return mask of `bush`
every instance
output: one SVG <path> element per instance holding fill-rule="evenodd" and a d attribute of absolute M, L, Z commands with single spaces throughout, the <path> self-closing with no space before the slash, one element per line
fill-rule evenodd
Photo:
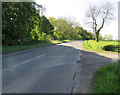
<path fill-rule="evenodd" d="M 116 47 L 113 45 L 107 45 L 103 47 L 103 50 L 108 51 L 116 51 Z"/>
<path fill-rule="evenodd" d="M 98 42 L 91 40 L 87 41 L 84 41 L 83 44 L 84 49 L 91 50 L 99 52 L 104 52 L 108 51 L 106 52 L 111 51 L 109 52 L 113 51 L 111 52 L 116 52 L 120 51 L 120 46 L 118 41 L 100 41 Z M 112 45 L 112 46 L 111 47 L 111 45 Z M 110 48 L 110 49 L 109 50 L 109 48 Z M 112 48 L 112 49 L 111 50 L 111 48 Z"/>

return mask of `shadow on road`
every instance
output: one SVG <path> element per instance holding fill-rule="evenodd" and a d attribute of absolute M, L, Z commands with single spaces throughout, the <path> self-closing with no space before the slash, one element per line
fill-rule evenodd
<path fill-rule="evenodd" d="M 101 66 L 105 66 L 111 62 L 111 58 L 110 58 L 96 54 L 97 53 L 81 50 L 82 45 L 81 43 L 76 41 L 77 42 L 71 42 L 57 45 L 53 45 L 51 46 L 38 48 L 21 51 L 3 55 L 2 60 L 3 58 L 2 66 L 4 71 L 2 72 L 3 78 L 3 92 L 10 93 L 72 93 L 77 92 L 81 93 L 85 93 L 89 92 L 89 91 L 92 86 L 92 82 L 91 80 L 95 71 L 99 69 Z"/>
<path fill-rule="evenodd" d="M 77 84 L 79 86 L 75 86 L 77 87 L 77 92 L 80 93 L 90 93 L 92 88 L 95 84 L 95 83 L 92 79 L 94 75 L 94 72 L 101 68 L 101 67 L 111 63 L 111 62 L 114 60 L 108 57 L 104 56 L 102 56 L 100 55 L 95 52 L 94 52 L 83 50 L 82 53 L 81 59 L 79 63 L 79 69 L 77 70 L 77 74 L 76 78 Z M 115 61 L 118 61 L 118 59 L 115 59 Z"/>

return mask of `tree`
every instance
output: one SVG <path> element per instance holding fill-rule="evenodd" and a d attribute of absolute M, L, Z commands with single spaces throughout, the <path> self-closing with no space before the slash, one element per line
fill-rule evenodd
<path fill-rule="evenodd" d="M 45 33 L 48 34 L 52 34 L 51 31 L 54 30 L 54 27 L 45 16 L 42 16 L 40 19 L 40 31 Z"/>
<path fill-rule="evenodd" d="M 86 14 L 86 17 L 89 19 L 86 19 L 90 21 L 88 22 L 87 23 L 92 25 L 93 32 L 94 32 L 96 37 L 96 41 L 99 42 L 99 38 L 100 32 L 106 22 L 113 19 L 113 12 L 112 14 L 113 7 L 110 3 L 106 2 L 108 3 L 104 3 L 104 4 L 100 6 L 96 5 L 91 6 L 93 5 L 90 6 Z"/>
<path fill-rule="evenodd" d="M 41 6 L 43 5 L 39 5 L 34 2 L 3 2 L 2 5 L 2 37 L 2 44 L 5 45 L 13 45 L 24 44 L 28 44 L 30 42 L 34 41 L 43 40 L 49 37 L 52 32 L 51 32 L 54 28 L 53 26 L 45 16 L 40 16 L 40 13 L 43 13 L 45 10 L 46 9 Z"/>
<path fill-rule="evenodd" d="M 87 30 L 86 30 L 81 27 L 80 28 L 80 24 L 76 24 L 76 22 L 72 19 L 74 18 L 69 19 L 71 18 L 68 19 L 64 17 L 65 18 L 59 18 L 57 19 L 53 17 L 49 17 L 50 24 L 51 22 L 54 27 L 55 27 L 53 35 L 54 37 L 54 39 L 59 40 L 67 40 L 65 39 L 74 40 L 79 40 L 86 39 L 84 40 L 94 39 L 94 34 L 90 33 L 92 32 L 87 32 Z"/>
<path fill-rule="evenodd" d="M 54 33 L 55 31 L 54 36 L 54 38 L 58 40 L 62 40 L 67 38 L 65 37 L 69 37 L 65 35 L 67 35 L 72 31 L 72 27 L 70 23 L 69 25 L 68 22 L 64 19 L 61 18 L 57 19 L 53 17 L 49 17 L 49 19 L 52 24 L 55 28 Z"/>
<path fill-rule="evenodd" d="M 36 17 L 38 16 L 38 14 L 36 10 L 35 5 L 37 3 L 29 2 L 3 2 L 2 5 L 2 30 L 3 30 L 2 34 L 2 38 L 3 44 L 12 45 L 18 44 L 22 44 L 26 42 L 31 39 L 31 36 L 30 32 L 34 27 L 33 28 L 34 21 L 33 16 Z"/>

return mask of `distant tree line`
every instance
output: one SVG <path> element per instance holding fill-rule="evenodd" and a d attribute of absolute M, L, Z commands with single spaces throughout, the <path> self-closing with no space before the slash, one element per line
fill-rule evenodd
<path fill-rule="evenodd" d="M 71 22 L 64 18 L 59 18 L 57 19 L 53 17 L 49 17 L 49 20 L 50 22 L 55 28 L 52 35 L 55 40 L 67 40 L 65 39 L 74 40 L 81 40 L 85 39 L 83 40 L 95 39 L 95 37 L 94 33 L 88 32 L 86 31 L 88 30 L 86 30 L 81 27 L 74 24 L 74 22 Z"/>
<path fill-rule="evenodd" d="M 71 22 L 70 22 L 65 19 L 61 18 L 57 19 L 53 17 L 49 17 L 48 19 L 44 16 L 40 16 L 39 12 L 42 11 L 42 7 L 41 5 L 41 10 L 39 8 L 40 6 L 34 2 L 3 2 L 2 5 L 2 44 L 5 45 L 13 45 L 28 44 L 34 42 L 44 41 L 49 40 L 63 40 L 67 39 L 72 40 L 80 40 L 85 39 L 83 40 L 95 39 L 95 37 L 94 33 L 86 32 L 88 31 L 82 28 L 83 27 L 72 25 L 75 23 Z M 38 10 L 37 8 L 38 6 Z"/>

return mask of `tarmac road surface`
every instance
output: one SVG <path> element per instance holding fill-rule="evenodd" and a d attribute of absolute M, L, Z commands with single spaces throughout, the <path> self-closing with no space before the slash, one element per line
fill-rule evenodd
<path fill-rule="evenodd" d="M 80 50 L 82 42 L 83 41 L 72 41 L 72 42 L 55 45 L 44 47 L 26 50 L 23 51 L 6 54 L 5 53 L 2 57 L 2 70 L 3 68 L 2 75 L 2 85 L 3 93 L 71 93 L 74 82 L 73 80 L 78 65 L 77 62 L 78 61 L 80 60 L 81 51 Z"/>

